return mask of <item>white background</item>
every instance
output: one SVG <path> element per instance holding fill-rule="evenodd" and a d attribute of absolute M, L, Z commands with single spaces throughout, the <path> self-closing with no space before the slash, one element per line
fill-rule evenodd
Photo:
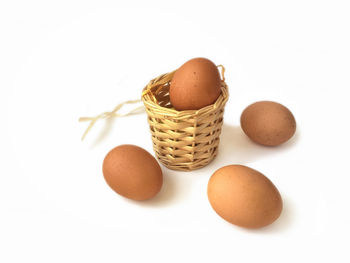
<path fill-rule="evenodd" d="M 116 1 L 2 1 L 0 6 L 0 262 L 293 262 L 349 262 L 350 208 L 349 140 L 350 36 L 349 1 L 311 1 L 305 0 L 283 1 L 172 1 L 129 1 L 127 5 Z M 192 57 L 204 56 L 226 67 L 230 98 L 227 104 L 218 157 L 208 167 L 189 173 L 172 171 L 163 167 L 164 185 L 157 197 L 147 202 L 135 202 L 124 199 L 109 189 L 102 176 L 102 161 L 107 151 L 120 144 L 130 143 L 138 145 L 153 153 L 150 135 L 145 114 L 98 123 L 83 143 L 79 140 L 88 123 L 78 123 L 78 117 L 96 115 L 126 100 L 140 98 L 141 90 L 151 78 L 176 68 Z M 212 210 L 206 196 L 207 181 L 214 171 L 226 164 L 243 164 L 259 170 L 272 180 L 280 191 L 284 201 L 284 209 L 280 218 L 271 226 L 258 230 L 247 230 L 228 224 Z M 294 114 L 297 121 L 297 134 L 282 147 L 268 148 L 251 143 L 239 128 L 240 114 L 245 107 L 258 100 L 274 100 L 287 106 Z"/>

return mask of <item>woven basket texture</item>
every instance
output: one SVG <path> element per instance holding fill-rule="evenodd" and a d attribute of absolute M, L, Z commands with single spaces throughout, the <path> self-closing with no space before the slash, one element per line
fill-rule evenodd
<path fill-rule="evenodd" d="M 212 161 L 217 156 L 221 130 L 223 121 L 224 108 L 229 96 L 228 92 L 228 88 L 224 80 L 221 81 L 221 94 L 214 104 L 205 107 L 197 110 L 176 111 L 170 103 L 169 92 L 170 83 L 175 71 L 172 72 L 162 75 L 150 81 L 148 85 L 144 88 L 142 95 L 142 100 L 145 106 L 147 114 L 155 153 L 160 162 L 170 169 L 185 171 L 189 171 L 203 167 Z"/>

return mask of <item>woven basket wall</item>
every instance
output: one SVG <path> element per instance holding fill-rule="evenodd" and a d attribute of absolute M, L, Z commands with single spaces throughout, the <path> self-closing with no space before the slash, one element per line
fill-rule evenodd
<path fill-rule="evenodd" d="M 221 94 L 215 103 L 198 110 L 194 110 L 178 111 L 173 108 L 170 102 L 169 93 L 170 82 L 175 72 L 164 74 L 150 81 L 143 91 L 142 100 L 145 106 L 152 137 L 154 151 L 160 162 L 170 169 L 177 170 L 188 171 L 200 168 L 206 165 L 214 159 L 218 153 L 219 139 L 223 121 L 224 107 L 228 99 L 228 87 L 224 81 L 221 82 L 222 90 Z"/>

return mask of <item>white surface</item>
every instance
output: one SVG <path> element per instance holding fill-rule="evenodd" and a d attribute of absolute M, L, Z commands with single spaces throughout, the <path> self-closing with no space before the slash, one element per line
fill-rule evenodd
<path fill-rule="evenodd" d="M 349 182 L 349 136 L 350 40 L 349 31 L 350 21 L 348 1 L 196 1 L 189 3 L 156 1 L 131 2 L 127 5 L 111 1 L 0 1 L 0 108 L 1 112 L 0 181 L 0 262 L 308 262 L 349 262 L 350 199 Z M 189 59 L 201 55 L 226 66 L 230 95 L 226 110 L 219 156 L 205 168 L 189 173 L 171 171 L 163 167 L 164 185 L 158 197 L 146 202 L 131 202 L 117 195 L 104 182 L 101 170 L 102 161 L 106 153 L 115 146 L 126 143 L 136 144 L 153 153 L 145 114 L 115 120 L 108 125 L 103 121 L 97 124 L 84 142 L 79 140 L 87 124 L 76 121 L 81 116 L 91 116 L 112 108 L 121 101 L 139 98 L 142 89 L 149 79 L 174 69 Z M 229 224 L 216 215 L 207 201 L 206 188 L 210 175 L 221 166 L 235 163 L 247 165 L 260 171 L 270 178 L 281 192 L 285 206 L 280 219 L 270 226 L 260 230 L 245 230 Z M 275 100 L 287 106 L 294 113 L 298 126 L 296 136 L 284 146 L 276 148 L 261 147 L 250 142 L 239 128 L 239 117 L 244 107 L 258 100 Z"/>

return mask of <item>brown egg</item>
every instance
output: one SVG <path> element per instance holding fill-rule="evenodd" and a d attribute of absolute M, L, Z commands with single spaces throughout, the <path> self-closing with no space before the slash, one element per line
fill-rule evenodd
<path fill-rule="evenodd" d="M 163 181 L 163 177 L 161 169 L 155 158 L 145 150 L 137 146 L 131 145 L 120 145 L 109 152 L 106 156 L 103 163 L 103 175 L 108 185 L 116 192 L 124 197 L 136 200 L 145 200 L 154 197 L 161 189 Z"/>
<path fill-rule="evenodd" d="M 207 193 L 211 205 L 218 215 L 229 222 L 236 225 L 247 228 L 259 228 L 269 225 L 277 219 L 281 213 L 282 209 L 282 200 L 279 192 L 270 180 L 258 171 L 242 165 L 230 165 L 218 169 L 211 177 L 208 184 Z"/>
<path fill-rule="evenodd" d="M 215 64 L 211 61 L 205 58 L 195 58 L 188 61 L 179 68 L 175 73 L 171 81 L 169 93 L 171 103 L 176 110 L 197 110 L 214 103 L 221 93 L 221 80 L 219 72 Z"/>
<path fill-rule="evenodd" d="M 289 140 L 294 134 L 296 130 L 296 122 L 292 113 L 284 106 L 278 103 L 270 101 L 262 101 L 249 105 L 243 112 L 241 116 L 241 127 L 247 136 L 256 143 L 268 146 L 277 146 Z"/>

